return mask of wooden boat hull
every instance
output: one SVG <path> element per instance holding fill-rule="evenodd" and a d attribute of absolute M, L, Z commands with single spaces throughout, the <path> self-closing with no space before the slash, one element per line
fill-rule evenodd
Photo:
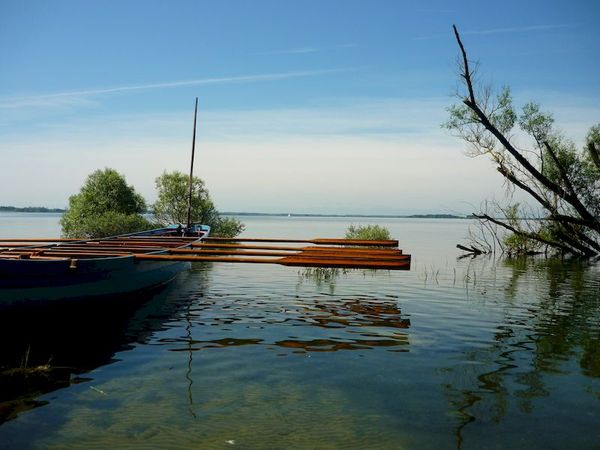
<path fill-rule="evenodd" d="M 176 261 L 139 261 L 132 255 L 84 259 L 78 259 L 74 269 L 69 260 L 36 260 L 30 259 L 4 260 L 0 259 L 0 307 L 43 302 L 114 296 L 154 289 L 171 281 L 181 272 L 190 268 L 192 263 Z"/>

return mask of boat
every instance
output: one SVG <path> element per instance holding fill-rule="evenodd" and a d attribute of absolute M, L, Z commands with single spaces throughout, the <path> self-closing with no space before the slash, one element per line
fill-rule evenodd
<path fill-rule="evenodd" d="M 210 226 L 195 224 L 188 228 L 176 225 L 140 232 L 97 239 L 82 240 L 70 239 L 15 239 L 10 242 L 0 242 L 0 307 L 43 302 L 114 296 L 151 290 L 170 282 L 176 275 L 190 267 L 190 261 L 155 259 L 151 257 L 167 254 L 170 250 L 191 248 L 209 235 Z"/>

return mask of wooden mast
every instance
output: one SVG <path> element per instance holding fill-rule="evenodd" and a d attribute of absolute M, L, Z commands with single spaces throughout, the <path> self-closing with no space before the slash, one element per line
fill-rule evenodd
<path fill-rule="evenodd" d="M 189 180 L 188 210 L 187 219 L 187 230 L 191 229 L 192 219 L 192 205 L 193 183 L 193 171 L 195 150 L 196 132 L 197 109 L 198 105 L 198 97 L 196 97 L 195 104 L 194 118 L 193 127 L 193 135 L 192 148 L 190 169 Z"/>

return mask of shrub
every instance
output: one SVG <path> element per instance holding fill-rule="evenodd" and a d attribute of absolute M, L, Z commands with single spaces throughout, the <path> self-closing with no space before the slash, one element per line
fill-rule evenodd
<path fill-rule="evenodd" d="M 387 240 L 391 239 L 390 231 L 386 228 L 378 225 L 360 225 L 358 226 L 350 225 L 347 229 L 345 236 L 346 239 L 367 240 Z"/>

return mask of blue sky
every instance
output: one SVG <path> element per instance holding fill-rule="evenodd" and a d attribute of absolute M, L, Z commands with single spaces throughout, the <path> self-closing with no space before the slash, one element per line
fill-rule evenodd
<path fill-rule="evenodd" d="M 589 126 L 600 121 L 599 1 L 416 2 L 400 1 L 197 1 L 41 2 L 4 0 L 0 5 L 0 183 L 0 204 L 64 206 L 94 169 L 110 166 L 118 170 L 151 202 L 155 199 L 154 179 L 165 170 L 187 170 L 194 97 L 200 97 L 197 174 L 205 179 L 220 210 L 231 211 L 370 213 L 469 212 L 486 197 L 503 195 L 502 183 L 487 160 L 466 158 L 463 143 L 440 129 L 457 84 L 455 72 L 456 46 L 450 26 L 457 23 L 471 57 L 480 60 L 482 77 L 498 85 L 511 85 L 516 105 L 534 99 L 554 113 L 558 126 L 579 144 Z"/>

